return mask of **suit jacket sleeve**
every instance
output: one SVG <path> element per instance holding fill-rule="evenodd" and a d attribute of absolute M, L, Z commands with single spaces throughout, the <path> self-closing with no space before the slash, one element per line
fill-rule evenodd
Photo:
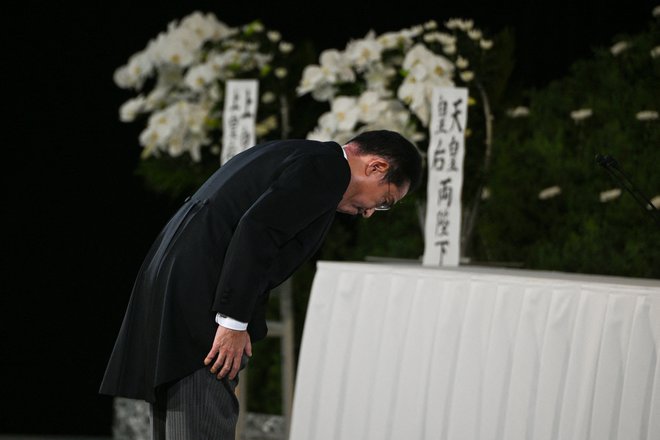
<path fill-rule="evenodd" d="M 244 214 L 239 222 L 228 247 L 216 292 L 213 310 L 243 322 L 249 322 L 258 296 L 267 291 L 269 270 L 280 251 L 292 240 L 297 239 L 296 235 L 315 220 L 331 211 L 335 211 L 350 180 L 350 170 L 344 157 L 333 155 L 302 157 L 288 166 L 252 206 Z"/>

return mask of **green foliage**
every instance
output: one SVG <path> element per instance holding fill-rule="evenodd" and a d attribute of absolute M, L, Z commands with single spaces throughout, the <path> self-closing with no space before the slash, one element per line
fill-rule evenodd
<path fill-rule="evenodd" d="M 630 47 L 615 57 L 606 49 L 596 49 L 592 58 L 574 63 L 568 76 L 552 83 L 542 90 L 533 90 L 526 93 L 530 110 L 530 117 L 511 119 L 499 113 L 497 120 L 493 164 L 488 180 L 491 196 L 484 204 L 478 226 L 478 257 L 484 261 L 519 262 L 528 268 L 637 277 L 660 277 L 660 226 L 624 190 L 619 198 L 603 203 L 598 194 L 619 186 L 595 160 L 596 154 L 611 155 L 639 189 L 649 198 L 660 193 L 660 174 L 657 167 L 660 162 L 660 124 L 659 120 L 641 121 L 636 118 L 638 111 L 657 110 L 660 102 L 660 59 L 651 57 L 651 50 L 658 42 L 658 25 L 655 21 L 646 31 L 634 36 L 620 36 L 614 41 L 627 40 Z M 555 185 L 561 187 L 561 194 L 546 200 L 538 199 L 539 191 Z M 582 108 L 590 108 L 594 115 L 581 121 L 573 121 L 570 112 Z"/>

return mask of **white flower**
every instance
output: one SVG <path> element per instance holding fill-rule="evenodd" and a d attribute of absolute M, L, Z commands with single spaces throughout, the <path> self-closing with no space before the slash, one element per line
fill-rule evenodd
<path fill-rule="evenodd" d="M 655 17 L 659 17 L 660 15 L 660 5 L 656 6 L 655 6 L 652 12 L 652 15 Z"/>
<path fill-rule="evenodd" d="M 455 36 L 446 33 L 440 32 L 433 32 L 425 35 L 423 39 L 427 42 L 437 42 L 443 45 L 448 45 L 450 46 L 455 45 L 457 40 Z"/>
<path fill-rule="evenodd" d="M 586 119 L 592 116 L 592 110 L 587 108 L 583 109 L 581 109 L 573 111 L 569 114 L 574 121 L 578 122 L 582 120 Z"/>
<path fill-rule="evenodd" d="M 430 20 L 424 24 L 424 28 L 427 30 L 432 30 L 437 28 L 438 26 L 436 21 L 432 20 Z"/>
<path fill-rule="evenodd" d="M 114 74 L 114 80 L 117 85 L 122 88 L 131 88 L 140 89 L 145 81 L 151 74 L 153 70 L 153 65 L 150 58 L 146 52 L 138 52 L 129 58 L 129 60 L 127 64 L 117 69 Z"/>
<path fill-rule="evenodd" d="M 208 13 L 204 15 L 200 12 L 197 11 L 182 19 L 180 26 L 192 30 L 202 41 L 209 40 L 216 41 L 227 37 L 232 34 L 233 31 L 226 25 L 218 20 L 213 13 Z"/>
<path fill-rule="evenodd" d="M 282 41 L 279 45 L 279 49 L 281 52 L 286 54 L 291 52 L 294 48 L 294 45 L 288 42 L 286 42 Z"/>
<path fill-rule="evenodd" d="M 618 42 L 612 46 L 611 45 L 610 51 L 613 56 L 617 56 L 618 55 L 622 52 L 629 48 L 629 43 L 626 41 L 622 41 Z"/>
<path fill-rule="evenodd" d="M 445 45 L 442 50 L 443 50 L 444 53 L 448 55 L 452 55 L 456 53 L 456 46 L 454 45 Z"/>
<path fill-rule="evenodd" d="M 388 32 L 377 37 L 378 43 L 385 49 L 391 49 L 396 48 L 400 45 L 404 47 L 408 47 L 411 45 L 412 41 L 409 36 L 402 32 Z"/>
<path fill-rule="evenodd" d="M 460 28 L 461 20 L 456 18 L 451 18 L 445 23 L 445 27 L 451 30 Z"/>
<path fill-rule="evenodd" d="M 120 120 L 123 122 L 131 122 L 135 120 L 136 116 L 144 110 L 146 102 L 146 100 L 143 95 L 140 95 L 135 98 L 129 100 L 124 103 L 120 108 Z"/>
<path fill-rule="evenodd" d="M 278 127 L 278 121 L 276 115 L 271 115 L 265 119 L 266 120 L 261 121 L 255 125 L 255 133 L 258 137 L 262 137 Z"/>
<path fill-rule="evenodd" d="M 275 43 L 276 42 L 277 42 L 281 40 L 281 36 L 280 32 L 276 31 L 269 31 L 266 33 L 268 40 Z"/>
<path fill-rule="evenodd" d="M 264 104 L 267 104 L 275 102 L 276 99 L 276 95 L 272 92 L 266 92 L 262 95 L 261 100 Z"/>
<path fill-rule="evenodd" d="M 358 121 L 359 111 L 356 98 L 344 96 L 339 96 L 332 101 L 331 110 L 336 117 L 338 130 L 347 131 L 353 130 Z"/>
<path fill-rule="evenodd" d="M 657 209 L 660 209 L 660 194 L 658 195 L 657 195 L 650 200 L 651 204 Z M 651 207 L 646 208 L 649 209 L 651 209 Z"/>
<path fill-rule="evenodd" d="M 480 40 L 482 36 L 482 34 L 481 30 L 474 28 L 475 29 L 471 29 L 467 32 L 470 39 L 475 40 Z"/>
<path fill-rule="evenodd" d="M 538 197 L 541 200 L 546 200 L 550 198 L 556 197 L 557 195 L 561 194 L 561 189 L 560 187 L 555 185 L 555 186 L 550 187 L 546 188 L 539 192 Z"/>
<path fill-rule="evenodd" d="M 650 53 L 652 58 L 657 58 L 659 55 L 660 57 L 660 46 L 655 46 L 651 51 Z"/>
<path fill-rule="evenodd" d="M 491 40 L 487 40 L 484 39 L 480 40 L 480 46 L 483 50 L 487 50 L 491 49 L 493 45 L 493 41 Z"/>
<path fill-rule="evenodd" d="M 359 113 L 358 117 L 360 121 L 367 123 L 373 122 L 378 119 L 381 113 L 385 111 L 387 104 L 386 102 L 381 100 L 379 94 L 373 91 L 366 91 L 358 98 L 358 105 Z"/>
<path fill-rule="evenodd" d="M 465 82 L 470 82 L 473 78 L 474 80 L 474 73 L 471 71 L 464 71 L 460 73 L 460 75 L 461 79 Z"/>
<path fill-rule="evenodd" d="M 473 27 L 473 20 L 463 20 L 459 21 L 459 29 L 460 29 L 466 32 L 472 29 Z"/>
<path fill-rule="evenodd" d="M 425 67 L 428 74 L 433 74 L 439 76 L 446 76 L 450 77 L 453 75 L 454 67 L 452 63 L 447 59 L 430 51 L 422 44 L 417 44 L 407 53 L 402 65 L 405 70 L 411 70 L 414 66 L 421 65 Z"/>
<path fill-rule="evenodd" d="M 636 119 L 642 121 L 658 120 L 658 111 L 647 110 L 645 111 L 641 111 L 636 114 Z"/>
<path fill-rule="evenodd" d="M 445 24 L 447 28 L 452 30 L 455 29 L 459 29 L 463 31 L 469 31 L 473 26 L 473 20 L 466 20 L 455 18 L 453 18 L 448 20 Z"/>
<path fill-rule="evenodd" d="M 346 48 L 346 58 L 359 70 L 364 70 L 366 66 L 376 61 L 380 60 L 381 53 L 384 47 L 377 41 L 372 33 L 370 33 L 363 39 L 349 42 Z"/>
<path fill-rule="evenodd" d="M 355 81 L 355 74 L 350 66 L 350 61 L 345 54 L 333 49 L 322 51 L 320 58 L 320 63 L 323 69 L 324 69 L 336 79 L 343 82 L 351 82 Z"/>
<path fill-rule="evenodd" d="M 376 92 L 383 97 L 388 97 L 392 95 L 392 91 L 388 89 L 389 84 L 392 78 L 396 76 L 397 72 L 394 68 L 386 66 L 381 63 L 377 63 L 373 65 L 365 72 L 364 77 L 366 81 L 368 90 Z"/>
<path fill-rule="evenodd" d="M 484 200 L 488 200 L 491 196 L 491 191 L 489 187 L 483 187 L 481 194 L 481 199 Z"/>
<path fill-rule="evenodd" d="M 469 61 L 466 59 L 460 56 L 459 55 L 455 63 L 458 68 L 462 69 L 466 69 L 469 65 Z"/>
<path fill-rule="evenodd" d="M 281 79 L 286 77 L 288 73 L 287 69 L 282 67 L 280 67 L 275 69 L 274 74 L 277 78 Z"/>
<path fill-rule="evenodd" d="M 337 120 L 336 115 L 331 112 L 326 112 L 319 118 L 318 122 L 318 126 L 311 132 L 307 134 L 307 139 L 323 141 L 327 141 L 334 140 L 337 129 Z"/>
<path fill-rule="evenodd" d="M 200 91 L 207 85 L 216 79 L 217 76 L 215 71 L 211 64 L 202 64 L 200 65 L 192 66 L 187 72 L 184 78 L 184 82 L 191 90 Z"/>
<path fill-rule="evenodd" d="M 621 191 L 619 188 L 615 188 L 610 190 L 604 191 L 600 193 L 600 202 L 604 203 L 613 200 L 617 198 L 621 195 Z"/>
<path fill-rule="evenodd" d="M 529 108 L 523 106 L 519 106 L 514 108 L 507 111 L 507 116 L 514 118 L 525 117 L 529 116 L 530 112 Z"/>

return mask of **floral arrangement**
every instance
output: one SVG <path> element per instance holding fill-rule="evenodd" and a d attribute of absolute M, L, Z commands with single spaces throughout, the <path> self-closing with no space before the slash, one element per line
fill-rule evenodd
<path fill-rule="evenodd" d="M 265 29 L 261 22 L 257 21 L 238 27 L 231 27 L 220 21 L 211 13 L 194 12 L 179 21 L 172 21 L 165 31 L 149 42 L 145 49 L 131 56 L 126 64 L 115 70 L 114 79 L 119 88 L 135 90 L 139 94 L 125 102 L 120 109 L 120 121 L 131 122 L 142 116 L 148 116 L 146 127 L 138 137 L 143 150 L 142 157 L 179 157 L 187 153 L 193 162 L 212 160 L 216 166 L 221 151 L 223 98 L 226 80 L 237 78 L 253 78 L 259 80 L 260 103 L 258 113 L 257 137 L 263 138 L 278 128 L 285 130 L 282 112 L 286 108 L 287 88 L 285 84 L 289 71 L 289 55 L 294 45 L 283 40 L 279 32 Z"/>
<path fill-rule="evenodd" d="M 300 96 L 310 93 L 315 100 L 329 102 L 329 110 L 320 116 L 317 127 L 307 135 L 310 139 L 346 141 L 360 131 L 376 128 L 386 128 L 400 132 L 416 143 L 425 139 L 431 112 L 432 89 L 437 86 L 467 85 L 479 76 L 485 52 L 491 49 L 493 42 L 484 38 L 481 30 L 475 28 L 472 20 L 452 19 L 445 23 L 446 31 L 439 31 L 435 21 L 392 32 L 376 35 L 372 30 L 362 39 L 350 41 L 343 51 L 332 49 L 322 52 L 318 64 L 306 66 L 296 92 Z"/>

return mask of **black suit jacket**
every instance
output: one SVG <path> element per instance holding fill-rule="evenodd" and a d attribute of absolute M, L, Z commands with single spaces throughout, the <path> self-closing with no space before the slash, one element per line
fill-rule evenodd
<path fill-rule="evenodd" d="M 237 155 L 216 171 L 176 212 L 158 236 L 139 270 L 124 319 L 101 385 L 99 393 L 155 401 L 155 386 L 183 377 L 202 367 L 204 359 L 211 347 L 217 326 L 214 319 L 217 312 L 248 323 L 248 331 L 253 342 L 263 338 L 267 333 L 265 312 L 269 291 L 284 281 L 318 249 L 332 222 L 337 207 L 350 181 L 350 169 L 338 143 L 301 140 L 271 141 L 255 146 Z"/>

